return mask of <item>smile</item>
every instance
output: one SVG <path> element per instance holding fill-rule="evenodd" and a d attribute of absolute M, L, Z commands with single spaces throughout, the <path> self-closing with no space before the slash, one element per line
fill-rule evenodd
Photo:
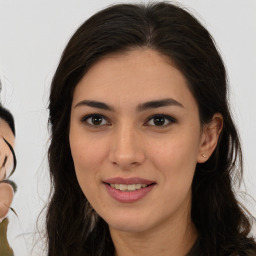
<path fill-rule="evenodd" d="M 148 186 L 147 184 L 127 184 L 129 185 L 125 184 L 110 184 L 111 187 L 121 191 L 133 191 L 138 190 L 142 188 L 144 188 Z"/>
<path fill-rule="evenodd" d="M 126 178 L 116 177 L 114 178 L 108 179 L 103 181 L 103 183 L 109 195 L 114 199 L 122 203 L 132 203 L 140 200 L 150 193 L 155 186 L 157 182 L 136 177 L 130 178 Z"/>

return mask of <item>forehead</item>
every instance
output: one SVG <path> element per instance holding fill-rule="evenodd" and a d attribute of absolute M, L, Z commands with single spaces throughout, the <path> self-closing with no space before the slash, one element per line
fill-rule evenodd
<path fill-rule="evenodd" d="M 15 137 L 9 125 L 6 121 L 1 118 L 0 119 L 0 136 L 4 137 L 10 144 L 13 148 L 14 147 Z"/>
<path fill-rule="evenodd" d="M 169 58 L 151 49 L 137 49 L 121 53 L 109 55 L 101 59 L 91 67 L 78 84 L 75 89 L 73 97 L 73 104 L 75 104 L 81 100 L 87 99 L 112 101 L 114 105 L 115 103 L 124 105 L 125 102 L 137 104 L 144 101 L 154 100 L 157 98 L 165 98 L 169 96 L 178 100 L 185 100 L 186 97 L 193 101 L 193 97 L 188 88 L 186 80 L 184 76 L 176 67 Z"/>

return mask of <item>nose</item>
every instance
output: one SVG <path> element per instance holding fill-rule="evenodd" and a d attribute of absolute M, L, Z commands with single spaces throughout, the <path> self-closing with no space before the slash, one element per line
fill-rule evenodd
<path fill-rule="evenodd" d="M 142 141 L 141 136 L 138 131 L 131 127 L 124 125 L 120 127 L 120 128 L 113 132 L 113 135 L 111 143 L 111 148 L 109 154 L 109 159 L 113 164 L 117 166 L 123 170 L 128 170 L 134 167 L 142 164 L 145 160 L 145 155 Z"/>

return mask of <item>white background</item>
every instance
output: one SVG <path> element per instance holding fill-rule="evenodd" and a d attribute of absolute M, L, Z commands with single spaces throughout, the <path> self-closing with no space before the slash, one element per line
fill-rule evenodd
<path fill-rule="evenodd" d="M 12 179 L 18 184 L 18 190 L 13 203 L 13 207 L 18 214 L 18 219 L 13 213 L 9 214 L 10 223 L 9 228 L 9 239 L 16 256 L 44 255 L 43 240 L 35 234 L 36 230 L 35 225 L 38 215 L 47 201 L 49 189 L 47 162 L 47 149 L 49 136 L 47 130 L 47 121 L 48 113 L 47 108 L 50 83 L 61 53 L 69 38 L 82 22 L 97 11 L 117 1 L 103 0 L 68 0 L 0 0 L 0 72 L 3 88 L 1 95 L 1 101 L 15 116 L 17 133 L 16 152 L 18 160 L 18 168 Z M 245 183 L 248 191 L 256 200 L 256 169 L 256 147 L 256 51 L 256 0 L 183 0 L 178 2 L 186 5 L 202 22 L 209 30 L 215 39 L 227 66 L 231 88 L 231 104 L 235 120 L 239 127 L 244 151 L 245 169 Z M 250 199 L 241 199 L 251 212 L 256 215 L 255 203 Z M 33 254 L 30 250 L 35 243 L 35 236 L 40 242 L 36 243 Z"/>

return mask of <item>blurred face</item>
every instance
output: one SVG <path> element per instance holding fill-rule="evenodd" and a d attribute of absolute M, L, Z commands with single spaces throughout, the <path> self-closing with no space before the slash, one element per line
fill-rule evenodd
<path fill-rule="evenodd" d="M 7 143 L 9 143 L 12 148 L 14 147 L 14 142 L 15 138 L 13 133 L 7 122 L 2 119 L 0 119 L 0 181 L 2 180 L 10 174 L 13 168 L 14 164 L 14 160 L 13 155 Z"/>
<path fill-rule="evenodd" d="M 151 230 L 161 225 L 170 225 L 178 218 L 189 217 L 191 198 L 191 186 L 196 164 L 201 158 L 202 135 L 197 104 L 188 88 L 184 77 L 181 72 L 164 57 L 149 48 L 131 51 L 118 55 L 111 55 L 102 59 L 92 66 L 75 88 L 72 105 L 70 124 L 70 145 L 78 181 L 84 194 L 95 210 L 109 225 L 111 230 L 117 230 L 137 232 Z"/>

